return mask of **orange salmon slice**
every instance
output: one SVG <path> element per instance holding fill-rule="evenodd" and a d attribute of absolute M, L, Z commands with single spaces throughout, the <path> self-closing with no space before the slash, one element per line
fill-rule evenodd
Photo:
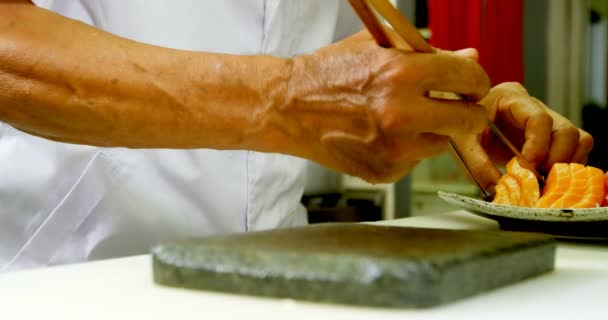
<path fill-rule="evenodd" d="M 556 163 L 552 168 L 547 178 L 545 187 L 540 198 L 536 203 L 535 207 L 542 208 L 591 208 L 601 205 L 604 196 L 603 171 L 597 168 L 591 167 L 587 167 L 581 164 L 573 163 L 568 164 L 564 163 Z"/>
<path fill-rule="evenodd" d="M 529 207 L 534 205 L 539 198 L 540 193 L 537 179 L 531 171 L 522 167 L 517 159 L 513 158 L 506 166 L 506 172 L 499 180 L 495 188 L 496 194 L 493 203 L 498 204 L 517 206 L 525 206 Z"/>

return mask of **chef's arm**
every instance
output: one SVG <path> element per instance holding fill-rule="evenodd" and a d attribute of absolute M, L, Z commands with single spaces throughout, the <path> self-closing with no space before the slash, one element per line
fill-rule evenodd
<path fill-rule="evenodd" d="M 279 127 L 272 123 L 274 119 L 270 114 L 284 103 L 290 72 L 291 60 L 265 56 L 239 56 L 174 50 L 143 44 L 118 37 L 35 6 L 4 1 L 0 6 L 0 120 L 24 131 L 51 139 L 61 141 L 106 146 L 189 148 L 250 149 L 265 151 L 288 150 L 287 138 L 281 127 L 287 124 L 283 118 Z"/>

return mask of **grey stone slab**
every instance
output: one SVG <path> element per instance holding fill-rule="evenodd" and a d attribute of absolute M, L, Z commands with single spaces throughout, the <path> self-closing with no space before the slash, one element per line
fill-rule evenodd
<path fill-rule="evenodd" d="M 288 298 L 309 301 L 367 306 L 405 308 L 418 308 L 435 306 L 467 297 L 510 284 L 553 270 L 555 258 L 555 241 L 549 236 L 531 233 L 492 231 L 465 231 L 395 227 L 359 224 L 324 224 L 305 227 L 213 237 L 163 243 L 153 248 L 153 272 L 156 283 L 169 286 L 267 297 Z"/>

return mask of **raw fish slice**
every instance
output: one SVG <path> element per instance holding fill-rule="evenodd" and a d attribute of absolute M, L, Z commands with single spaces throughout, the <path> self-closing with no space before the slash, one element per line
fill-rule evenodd
<path fill-rule="evenodd" d="M 536 204 L 536 207 L 543 208 L 592 208 L 601 205 L 604 195 L 604 174 L 602 170 L 592 167 L 586 167 L 581 164 L 572 163 L 570 164 L 559 163 L 554 165 L 549 174 L 543 195 Z"/>
<path fill-rule="evenodd" d="M 535 175 L 529 170 L 521 166 L 517 158 L 513 158 L 507 165 L 507 172 L 516 179 L 519 185 L 521 190 L 520 195 L 519 205 L 529 207 L 533 206 L 538 200 L 540 196 L 540 190 L 538 181 Z"/>
<path fill-rule="evenodd" d="M 549 173 L 546 180 L 542 195 L 534 207 L 543 208 L 547 208 L 556 201 L 561 198 L 564 193 L 566 193 L 569 187 L 569 181 L 568 176 L 569 178 L 571 169 L 569 165 L 565 163 L 555 163 Z"/>
<path fill-rule="evenodd" d="M 586 188 L 587 178 L 587 171 L 583 165 L 579 164 L 571 163 L 569 166 L 569 176 L 565 176 L 564 178 L 568 183 L 568 188 L 560 196 L 557 200 L 549 204 L 549 208 L 570 208 L 581 200 L 585 192 Z"/>
<path fill-rule="evenodd" d="M 500 178 L 496 187 L 496 195 L 492 203 L 515 206 L 525 206 L 529 207 L 533 205 L 537 202 L 540 193 L 537 179 L 531 171 L 522 167 L 517 159 L 513 158 L 506 166 L 506 173 Z"/>
<path fill-rule="evenodd" d="M 605 192 L 603 184 L 603 171 L 597 168 L 591 167 L 586 167 L 587 175 L 588 177 L 586 183 L 587 187 L 585 192 L 579 202 L 576 203 L 571 207 L 576 208 L 581 208 L 596 207 L 601 205 L 603 198 Z"/>

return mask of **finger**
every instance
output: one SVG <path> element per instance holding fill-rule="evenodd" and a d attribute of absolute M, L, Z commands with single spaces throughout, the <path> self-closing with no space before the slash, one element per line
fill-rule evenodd
<path fill-rule="evenodd" d="M 543 167 L 544 170 L 549 171 L 552 165 L 559 162 L 566 163 L 570 163 L 580 139 L 580 134 L 578 129 L 574 127 L 564 127 L 553 132 L 551 145 L 548 157 Z"/>
<path fill-rule="evenodd" d="M 532 96 L 530 96 L 527 90 L 521 83 L 517 82 L 504 82 L 495 86 L 493 89 L 495 89 L 498 91 L 509 92 L 518 93 L 518 94 L 526 96 L 534 100 L 538 103 L 542 105 L 544 105 L 541 101 L 537 99 Z"/>
<path fill-rule="evenodd" d="M 445 136 L 457 136 L 465 134 L 469 134 L 473 135 L 481 132 L 485 129 L 487 122 L 487 116 L 483 107 L 474 103 L 460 100 L 445 100 L 422 97 L 420 101 L 413 104 L 417 106 L 417 116 L 410 115 L 405 117 L 407 122 L 392 126 L 406 132 L 427 132 Z M 407 111 L 413 113 L 411 109 Z"/>
<path fill-rule="evenodd" d="M 583 164 L 587 163 L 588 156 L 592 149 L 593 149 L 594 143 L 593 137 L 588 133 L 583 130 L 579 129 L 579 134 L 580 138 L 573 156 L 572 157 L 571 162 L 574 162 Z"/>
<path fill-rule="evenodd" d="M 506 82 L 497 85 L 493 87 L 490 91 L 479 103 L 483 105 L 487 108 L 490 119 L 494 120 L 497 115 L 499 104 L 504 104 L 508 97 L 521 96 L 528 98 L 533 98 L 529 96 L 526 90 L 520 83 L 514 82 Z M 544 105 L 539 101 L 536 103 L 539 105 Z"/>
<path fill-rule="evenodd" d="M 523 142 L 521 152 L 524 157 L 535 164 L 539 165 L 547 159 L 550 150 L 553 124 L 553 119 L 545 110 L 544 105 L 526 95 L 522 95 L 519 93 L 507 94 L 495 100 L 499 105 L 495 108 L 498 113 L 496 117 L 499 125 L 510 130 L 514 129 L 522 132 Z"/>
<path fill-rule="evenodd" d="M 534 111 L 530 110 L 530 115 L 526 122 L 525 120 L 524 131 L 525 141 L 522 147 L 522 155 L 528 160 L 537 165 L 541 164 L 548 158 L 551 144 L 553 120 L 550 116 L 541 109 L 535 109 Z M 519 116 L 515 116 L 517 120 L 522 121 Z"/>
<path fill-rule="evenodd" d="M 481 187 L 487 190 L 493 188 L 502 174 L 501 173 L 492 161 L 479 142 L 475 139 L 468 138 L 463 140 L 456 138 L 454 141 L 459 150 L 464 161 L 473 175 L 475 180 L 479 183 Z"/>
<path fill-rule="evenodd" d="M 436 53 L 451 53 L 476 61 L 480 60 L 479 59 L 479 52 L 474 48 L 467 48 L 454 51 L 444 50 L 436 48 L 435 49 Z"/>
<path fill-rule="evenodd" d="M 469 97 L 474 101 L 478 101 L 486 95 L 490 88 L 490 82 L 488 76 L 479 64 L 471 59 L 449 52 L 430 54 L 404 53 L 406 66 L 406 70 L 412 70 L 417 76 L 412 78 L 420 88 L 423 94 L 431 91 L 450 92 Z"/>
<path fill-rule="evenodd" d="M 468 48 L 464 49 L 458 50 L 454 52 L 456 54 L 467 58 L 476 61 L 480 60 L 479 59 L 479 52 L 474 48 Z"/>

